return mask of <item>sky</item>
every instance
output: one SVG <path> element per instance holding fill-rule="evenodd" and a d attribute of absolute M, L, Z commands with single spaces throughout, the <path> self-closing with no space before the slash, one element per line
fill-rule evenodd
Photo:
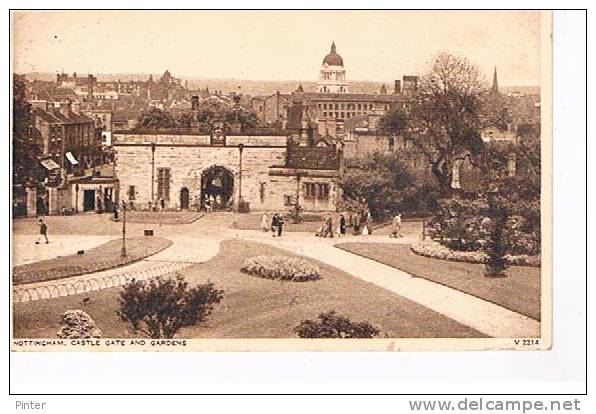
<path fill-rule="evenodd" d="M 322 60 L 334 40 L 338 53 L 343 57 L 347 80 L 391 81 L 406 75 L 424 73 L 433 57 L 441 51 L 465 56 L 479 67 L 488 81 L 492 80 L 493 67 L 497 67 L 500 86 L 532 86 L 540 84 L 540 12 L 470 11 L 420 12 L 386 11 L 250 12 L 201 11 L 191 12 L 138 11 L 62 12 L 12 12 L 13 69 L 16 73 L 62 71 L 81 74 L 163 73 L 167 68 L 175 77 L 264 80 L 317 80 Z"/>

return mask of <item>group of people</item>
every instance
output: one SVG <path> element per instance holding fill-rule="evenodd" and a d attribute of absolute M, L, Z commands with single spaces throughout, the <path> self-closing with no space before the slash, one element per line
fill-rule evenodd
<path fill-rule="evenodd" d="M 354 235 L 367 235 L 372 234 L 372 217 L 370 211 L 365 210 L 354 213 L 352 212 L 345 212 L 340 214 L 337 222 L 337 226 L 334 225 L 334 221 L 332 215 L 328 213 L 322 226 L 318 230 L 315 235 L 324 238 L 329 237 L 333 238 L 336 234 L 339 238 L 345 236 L 348 227 L 352 227 Z"/>
<path fill-rule="evenodd" d="M 273 237 L 281 237 L 283 232 L 283 227 L 285 223 L 285 219 L 283 215 L 279 213 L 273 213 L 271 216 L 269 212 L 265 212 L 262 217 L 261 223 L 261 227 L 262 231 L 267 232 L 271 231 L 273 233 Z"/>

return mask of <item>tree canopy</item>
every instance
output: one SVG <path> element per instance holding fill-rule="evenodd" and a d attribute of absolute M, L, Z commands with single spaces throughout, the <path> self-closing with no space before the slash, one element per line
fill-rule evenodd
<path fill-rule="evenodd" d="M 381 126 L 385 131 L 401 135 L 412 143 L 426 158 L 441 188 L 445 191 L 450 191 L 454 164 L 458 158 L 465 156 L 477 156 L 483 153 L 484 144 L 481 138 L 481 130 L 492 125 L 502 125 L 506 113 L 498 96 L 489 94 L 488 85 L 482 77 L 478 68 L 464 57 L 442 53 L 435 58 L 426 74 L 421 77 L 417 91 L 406 101 L 404 106 L 393 109 L 381 121 Z"/>

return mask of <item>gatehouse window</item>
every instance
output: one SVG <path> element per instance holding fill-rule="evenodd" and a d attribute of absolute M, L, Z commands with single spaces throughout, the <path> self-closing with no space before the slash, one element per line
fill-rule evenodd
<path fill-rule="evenodd" d="M 170 201 L 170 168 L 158 168 L 157 173 L 158 171 L 157 178 L 158 179 L 157 186 L 157 197 L 162 198 L 166 201 Z"/>
<path fill-rule="evenodd" d="M 128 189 L 128 197 L 129 201 L 134 201 L 136 198 L 136 189 L 134 185 L 130 185 Z"/>
<path fill-rule="evenodd" d="M 324 200 L 329 198 L 329 183 L 312 183 L 306 182 L 308 183 L 304 183 L 304 193 L 306 199 L 313 199 Z"/>

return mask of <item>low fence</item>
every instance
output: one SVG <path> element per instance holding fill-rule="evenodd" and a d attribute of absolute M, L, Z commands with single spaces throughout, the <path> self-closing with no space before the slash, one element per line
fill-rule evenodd
<path fill-rule="evenodd" d="M 25 302 L 63 297 L 78 294 L 124 285 L 132 279 L 139 280 L 146 280 L 167 275 L 187 267 L 193 263 L 181 262 L 174 262 L 160 266 L 132 273 L 109 275 L 101 277 L 85 279 L 69 282 L 61 282 L 58 280 L 54 283 L 33 287 L 13 287 L 13 302 Z"/>

